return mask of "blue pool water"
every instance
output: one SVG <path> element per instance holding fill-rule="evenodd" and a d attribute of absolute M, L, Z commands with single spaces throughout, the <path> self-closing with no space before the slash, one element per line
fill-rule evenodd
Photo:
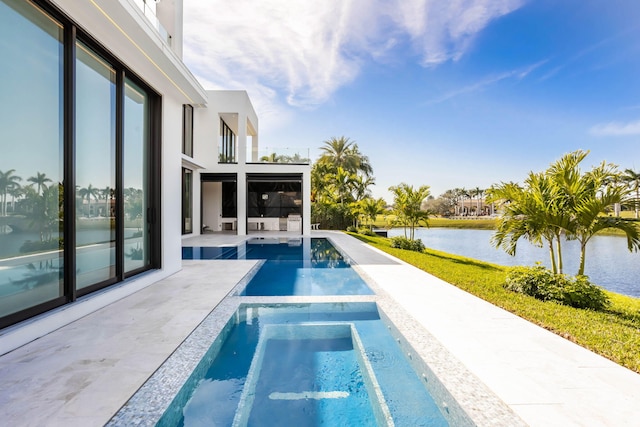
<path fill-rule="evenodd" d="M 298 238 L 296 239 L 252 239 L 238 246 L 228 247 L 182 247 L 183 259 L 243 259 L 264 260 L 262 266 L 248 282 L 241 295 L 251 296 L 330 295 L 369 295 L 374 293 L 351 267 L 349 263 L 327 238 Z"/>
<path fill-rule="evenodd" d="M 441 409 L 411 366 L 380 317 L 375 303 L 342 303 L 306 304 L 242 304 L 167 410 L 157 425 L 162 426 L 246 425 L 253 426 L 314 426 L 323 425 L 356 426 L 380 425 L 382 420 L 391 420 L 397 426 L 449 426 Z"/>

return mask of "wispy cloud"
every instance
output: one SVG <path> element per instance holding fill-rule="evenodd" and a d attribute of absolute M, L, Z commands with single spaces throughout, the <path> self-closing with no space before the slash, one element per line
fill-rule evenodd
<path fill-rule="evenodd" d="M 280 0 L 247 0 L 231 2 L 218 0 L 189 0 L 184 3 L 184 59 L 207 88 L 248 89 L 262 117 L 266 108 L 278 116 L 291 107 L 310 108 L 326 102 L 338 88 L 353 81 L 359 74 L 366 61 L 385 61 L 392 55 L 399 42 L 408 40 L 424 66 L 435 66 L 443 62 L 460 58 L 470 47 L 476 35 L 493 20 L 520 7 L 525 0 L 460 0 L 454 1 L 426 0 L 332 0 L 297 2 L 284 2 Z"/>
<path fill-rule="evenodd" d="M 555 66 L 546 73 L 540 77 L 540 81 L 543 81 L 553 77 L 566 68 L 577 62 L 584 57 L 597 52 L 618 40 L 622 38 L 627 37 L 634 28 L 630 28 L 619 32 L 612 36 L 603 39 L 586 47 L 571 55 L 563 59 L 560 64 Z"/>
<path fill-rule="evenodd" d="M 629 122 L 624 123 L 622 122 L 612 122 L 600 124 L 593 126 L 589 131 L 590 134 L 597 136 L 623 136 L 640 135 L 640 120 Z"/>
<path fill-rule="evenodd" d="M 508 71 L 495 75 L 490 75 L 479 81 L 456 89 L 430 100 L 426 101 L 423 105 L 431 105 L 440 103 L 461 95 L 480 91 L 501 81 L 510 79 L 515 80 L 521 80 L 528 76 L 533 71 L 547 62 L 547 60 L 543 60 L 528 66 Z"/>

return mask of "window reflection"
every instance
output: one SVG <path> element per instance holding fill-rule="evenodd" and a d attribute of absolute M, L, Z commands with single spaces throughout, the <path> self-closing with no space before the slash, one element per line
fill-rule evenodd
<path fill-rule="evenodd" d="M 3 148 L 0 158 L 0 318 L 55 299 L 62 295 L 62 202 L 63 198 L 61 157 L 62 151 L 62 90 L 63 56 L 62 51 L 63 27 L 29 2 L 18 0 L 0 0 L 0 41 L 0 55 L 2 62 L 0 69 L 0 91 L 3 101 L 0 105 L 0 138 Z"/>
<path fill-rule="evenodd" d="M 76 229 L 76 252 L 77 288 L 79 289 L 115 278 L 116 272 L 116 232 L 114 215 L 115 211 L 115 87 L 115 70 L 105 61 L 83 43 L 78 42 L 76 46 Z"/>
<path fill-rule="evenodd" d="M 147 174 L 148 141 L 149 137 L 148 118 L 149 101 L 146 92 L 127 79 L 125 85 L 124 126 L 124 196 L 125 218 L 125 243 L 124 247 L 125 259 L 125 273 L 144 267 L 149 264 L 149 231 L 147 227 L 147 191 L 148 187 Z"/>

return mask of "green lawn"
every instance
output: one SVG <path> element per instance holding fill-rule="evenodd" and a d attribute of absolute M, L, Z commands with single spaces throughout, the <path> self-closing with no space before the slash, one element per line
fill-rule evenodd
<path fill-rule="evenodd" d="M 604 312 L 597 312 L 569 307 L 552 302 L 543 302 L 531 297 L 506 290 L 502 287 L 506 273 L 506 267 L 428 249 L 424 253 L 420 253 L 391 248 L 387 238 L 365 236 L 349 233 L 359 239 L 489 302 L 543 327 L 640 374 L 640 299 L 607 292 L 612 302 L 611 308 Z"/>

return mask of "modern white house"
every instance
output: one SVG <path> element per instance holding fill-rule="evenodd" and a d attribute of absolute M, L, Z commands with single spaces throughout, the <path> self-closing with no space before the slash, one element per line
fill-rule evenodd
<path fill-rule="evenodd" d="M 268 233 L 272 231 L 310 234 L 310 168 L 308 160 L 276 149 L 260 152 L 258 118 L 246 91 L 205 91 L 182 61 L 182 0 L 0 0 L 0 54 L 4 58 L 0 74 L 2 105 L 0 125 L 0 354 L 181 270 L 181 238 L 204 233 Z"/>
<path fill-rule="evenodd" d="M 284 231 L 300 234 L 310 234 L 310 171 L 309 160 L 298 153 L 291 153 L 285 148 L 259 149 L 258 119 L 247 93 L 243 91 L 207 91 L 208 103 L 206 108 L 193 109 L 185 105 L 185 117 L 193 117 L 192 123 L 186 123 L 185 135 L 193 134 L 192 144 L 186 137 L 182 156 L 183 178 L 183 234 L 219 232 L 231 232 L 243 235 L 253 232 Z"/>

